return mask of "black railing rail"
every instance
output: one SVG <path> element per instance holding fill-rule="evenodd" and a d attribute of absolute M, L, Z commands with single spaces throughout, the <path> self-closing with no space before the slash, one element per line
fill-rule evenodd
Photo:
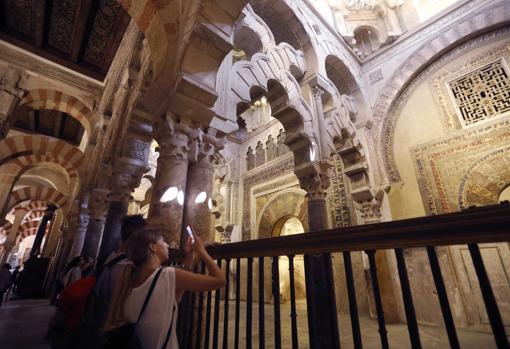
<path fill-rule="evenodd" d="M 322 231 L 265 239 L 253 240 L 221 245 L 209 246 L 207 250 L 220 266 L 223 260 L 227 265 L 227 276 L 230 262 L 236 260 L 235 303 L 235 319 L 229 319 L 235 327 L 233 332 L 228 332 L 228 304 L 224 306 L 223 331 L 223 348 L 227 348 L 231 336 L 234 348 L 241 347 L 248 348 L 252 346 L 253 261 L 256 257 L 259 267 L 258 294 L 254 297 L 258 301 L 264 298 L 264 264 L 271 265 L 272 295 L 279 294 L 278 257 L 287 257 L 289 261 L 291 292 L 291 325 L 292 347 L 298 347 L 298 334 L 295 321 L 296 315 L 294 281 L 294 256 L 303 255 L 316 257 L 320 254 L 327 265 L 331 253 L 343 252 L 354 348 L 362 348 L 363 339 L 360 331 L 350 256 L 350 251 L 365 251 L 368 255 L 373 294 L 376 307 L 382 348 L 389 347 L 376 270 L 375 251 L 394 249 L 410 340 L 411 348 L 421 348 L 420 338 L 403 249 L 414 248 L 426 248 L 450 346 L 454 348 L 460 348 L 440 267 L 435 250 L 436 246 L 468 245 L 495 340 L 498 348 L 510 348 L 502 320 L 478 246 L 479 243 L 510 242 L 510 203 L 468 209 L 461 212 Z M 313 334 L 310 330 L 309 346 L 313 348 L 319 342 L 324 349 L 338 347 L 338 328 L 335 333 L 325 332 Z M 245 338 L 240 338 L 239 314 L 240 282 L 246 282 Z M 280 347 L 281 338 L 279 297 L 273 297 L 274 325 L 274 341 L 271 346 Z M 215 291 L 213 346 L 217 348 L 219 336 L 218 330 L 220 292 Z M 265 337 L 264 322 L 264 303 L 259 301 L 258 345 L 263 345 L 270 339 Z M 206 319 L 204 325 L 197 324 L 195 328 L 205 326 L 204 347 L 208 347 L 211 310 L 211 292 L 207 294 Z M 180 316 L 189 321 L 191 315 L 184 315 L 195 302 L 181 303 Z M 183 256 L 179 250 L 170 250 L 172 261 L 180 260 Z M 330 288 L 334 281 L 332 274 L 326 272 L 324 281 Z M 320 319 L 320 314 L 309 316 L 314 310 L 308 309 L 309 324 Z M 247 275 L 241 275 L 240 260 L 247 261 Z M 310 338 L 314 335 L 327 336 L 332 338 Z M 307 284 L 307 295 L 311 287 L 319 287 Z M 331 299 L 333 308 L 335 299 Z"/>

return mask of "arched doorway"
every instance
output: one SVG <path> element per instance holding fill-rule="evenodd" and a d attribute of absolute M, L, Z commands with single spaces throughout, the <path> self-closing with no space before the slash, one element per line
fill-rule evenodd
<path fill-rule="evenodd" d="M 279 219 L 273 227 L 273 236 L 285 236 L 305 233 L 303 224 L 298 217 L 288 215 Z M 280 302 L 284 303 L 290 300 L 290 284 L 289 259 L 286 255 L 279 257 L 279 280 Z M 304 300 L 306 297 L 305 278 L 304 269 L 304 262 L 302 254 L 294 257 L 294 283 L 296 300 Z"/>

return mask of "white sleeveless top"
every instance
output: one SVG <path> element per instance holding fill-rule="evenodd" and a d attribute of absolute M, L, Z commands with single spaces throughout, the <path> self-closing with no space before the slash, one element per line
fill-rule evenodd
<path fill-rule="evenodd" d="M 143 315 L 136 327 L 136 333 L 142 344 L 144 349 L 162 349 L 170 324 L 174 304 L 176 307 L 173 322 L 171 336 L 165 349 L 178 349 L 178 344 L 176 332 L 178 311 L 175 296 L 175 272 L 174 268 L 166 267 L 162 271 L 154 289 L 151 298 Z M 125 315 L 132 323 L 136 322 L 140 313 L 143 303 L 156 273 L 156 270 L 151 276 L 146 279 L 144 283 L 133 289 L 131 293 L 127 297 L 124 309 Z"/>

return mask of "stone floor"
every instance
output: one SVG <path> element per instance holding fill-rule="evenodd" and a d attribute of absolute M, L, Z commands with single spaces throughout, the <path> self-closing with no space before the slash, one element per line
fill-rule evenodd
<path fill-rule="evenodd" d="M 0 308 L 0 348 L 5 349 L 50 349 L 49 342 L 44 339 L 47 331 L 47 327 L 49 319 L 55 310 L 55 308 L 48 305 L 49 301 L 45 299 L 39 300 L 11 300 L 3 304 Z"/>
<path fill-rule="evenodd" d="M 496 344 L 491 334 L 457 329 L 461 349 L 487 349 L 496 348 Z M 421 341 L 423 348 L 437 349 L 450 348 L 445 329 L 441 327 L 421 325 L 419 327 Z M 360 323 L 362 334 L 363 349 L 381 348 L 377 321 L 366 317 L 360 317 Z M 393 349 L 409 349 L 411 346 L 406 325 L 387 325 L 389 347 Z M 297 304 L 298 334 L 299 348 L 308 348 L 308 331 L 306 305 L 305 301 Z M 290 312 L 290 302 L 281 305 L 281 330 L 282 348 L 292 348 Z M 342 349 L 353 348 L 350 318 L 348 314 L 339 314 L 339 326 Z M 272 304 L 265 304 L 265 334 L 266 348 L 274 348 L 274 317 Z M 252 341 L 254 349 L 259 347 L 258 332 L 258 303 L 254 303 L 252 313 Z M 229 347 L 234 347 L 235 305 L 235 301 L 229 301 L 229 327 L 228 332 L 229 336 Z M 240 347 L 244 347 L 246 335 L 246 302 L 241 302 Z M 220 304 L 219 347 L 222 348 L 223 324 L 223 300 Z M 211 323 L 211 331 L 210 338 L 213 339 Z M 211 314 L 211 322 L 214 315 Z"/>
<path fill-rule="evenodd" d="M 46 300 L 11 300 L 0 308 L 0 349 L 49 349 L 49 344 L 44 338 L 46 332 L 48 321 L 54 310 Z M 494 340 L 490 334 L 471 331 L 458 330 L 461 347 L 465 349 L 488 349 L 496 347 Z M 420 332 L 423 348 L 449 348 L 448 342 L 444 328 L 420 325 Z M 380 344 L 376 321 L 363 316 L 360 320 L 363 338 L 363 347 L 367 349 L 374 348 L 380 348 Z M 387 328 L 390 348 L 405 349 L 411 348 L 406 325 L 389 325 Z M 306 313 L 306 303 L 297 304 L 299 348 L 308 348 L 308 339 Z M 291 326 L 289 317 L 290 309 L 289 303 L 284 303 L 281 308 L 282 348 L 291 348 Z M 265 328 L 266 348 L 274 348 L 273 309 L 272 304 L 265 304 L 266 317 Z M 341 345 L 342 349 L 353 347 L 349 319 L 349 315 L 339 315 L 340 323 Z M 246 302 L 241 302 L 241 319 L 240 328 L 241 348 L 245 348 L 246 328 Z M 229 347 L 233 347 L 235 310 L 235 302 L 231 301 L 229 305 Z M 258 348 L 258 303 L 253 303 L 253 325 L 252 338 L 254 348 Z M 223 323 L 223 301 L 220 305 L 219 347 L 222 347 Z M 212 323 L 211 325 L 211 340 L 212 338 Z"/>

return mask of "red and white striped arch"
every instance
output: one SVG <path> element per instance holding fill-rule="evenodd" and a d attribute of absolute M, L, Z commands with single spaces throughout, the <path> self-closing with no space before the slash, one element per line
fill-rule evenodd
<path fill-rule="evenodd" d="M 63 194 L 58 191 L 51 188 L 38 186 L 36 187 L 25 187 L 17 190 L 11 193 L 9 199 L 6 212 L 7 212 L 19 203 L 30 200 L 35 200 L 44 201 L 55 204 L 57 206 L 63 209 L 67 206 L 67 198 Z"/>
<path fill-rule="evenodd" d="M 32 109 L 40 110 L 41 109 L 47 109 L 58 110 L 66 113 L 78 120 L 88 134 L 90 135 L 91 130 L 98 120 L 95 118 L 93 113 L 90 108 L 77 98 L 55 90 L 45 89 L 37 89 L 33 90 L 30 90 L 20 102 L 20 107 L 26 106 Z"/>
<path fill-rule="evenodd" d="M 12 224 L 9 222 L 5 222 L 3 226 L 0 226 L 0 234 L 5 234 L 3 235 L 7 236 L 9 232 L 12 227 Z"/>
<path fill-rule="evenodd" d="M 0 166 L 20 156 L 35 155 L 41 156 L 41 158 L 33 157 L 27 157 L 26 159 L 20 160 L 19 165 L 22 166 L 28 163 L 43 159 L 42 156 L 50 156 L 53 162 L 55 160 L 64 167 L 71 166 L 79 172 L 83 163 L 84 155 L 77 147 L 59 139 L 41 135 L 18 135 L 9 137 L 0 142 Z"/>
<path fill-rule="evenodd" d="M 45 208 L 41 209 L 35 209 L 27 213 L 27 215 L 23 218 L 22 223 L 23 224 L 30 221 L 37 220 L 41 219 L 44 215 L 45 211 Z"/>

